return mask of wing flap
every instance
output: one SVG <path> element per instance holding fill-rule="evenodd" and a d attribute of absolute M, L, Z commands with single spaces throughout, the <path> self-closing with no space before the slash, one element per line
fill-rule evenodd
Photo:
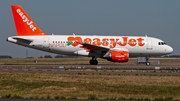
<path fill-rule="evenodd" d="M 109 48 L 98 46 L 97 46 L 90 44 L 85 43 L 81 43 L 82 47 L 81 45 L 80 48 L 84 48 L 84 49 L 89 51 L 90 52 L 103 53 L 105 54 L 106 53 L 109 51 Z"/>

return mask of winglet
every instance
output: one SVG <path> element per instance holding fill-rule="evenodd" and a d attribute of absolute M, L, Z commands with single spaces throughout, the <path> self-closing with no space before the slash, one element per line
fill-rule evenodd
<path fill-rule="evenodd" d="M 18 36 L 23 36 L 38 35 L 48 35 L 44 33 L 41 31 L 41 30 L 30 17 L 20 5 L 11 5 L 12 13 L 13 15 L 16 28 L 16 29 Z"/>

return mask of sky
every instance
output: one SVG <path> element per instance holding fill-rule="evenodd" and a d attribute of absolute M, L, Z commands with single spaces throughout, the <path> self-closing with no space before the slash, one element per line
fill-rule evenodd
<path fill-rule="evenodd" d="M 16 32 L 13 19 L 11 10 L 9 5 L 16 4 L 21 5 L 31 17 L 34 21 L 44 32 L 48 34 L 63 35 L 71 35 L 74 33 L 77 35 L 102 35 L 125 36 L 143 36 L 145 35 L 162 39 L 164 41 L 174 49 L 173 55 L 179 55 L 180 53 L 180 0 L 0 0 L 0 55 L 9 55 L 15 58 L 33 57 L 37 57 L 46 55 L 50 55 L 54 56 L 58 54 L 53 54 L 32 49 L 7 42 L 6 38 L 10 36 L 15 36 Z"/>

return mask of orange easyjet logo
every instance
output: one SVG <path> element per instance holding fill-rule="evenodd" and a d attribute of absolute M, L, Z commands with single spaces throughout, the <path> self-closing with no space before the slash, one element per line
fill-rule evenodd
<path fill-rule="evenodd" d="M 130 38 L 126 36 L 118 38 L 85 38 L 83 39 L 79 36 L 74 36 L 76 37 L 72 36 L 69 36 L 67 40 L 69 41 L 67 42 L 72 42 L 72 46 L 74 46 L 74 47 L 79 45 L 79 42 L 82 42 L 90 44 L 97 46 L 109 46 L 109 48 L 115 48 L 117 45 L 122 46 L 126 46 L 128 45 L 132 47 L 135 46 L 142 46 L 140 47 L 144 46 L 144 42 L 143 44 L 144 39 L 142 38 L 135 38 L 137 39 L 133 38 Z"/>
<path fill-rule="evenodd" d="M 82 38 L 80 37 L 75 37 L 72 36 L 68 37 L 68 42 L 72 42 L 72 46 L 74 46 L 74 47 L 78 45 L 80 40 L 81 42 L 82 40 Z"/>

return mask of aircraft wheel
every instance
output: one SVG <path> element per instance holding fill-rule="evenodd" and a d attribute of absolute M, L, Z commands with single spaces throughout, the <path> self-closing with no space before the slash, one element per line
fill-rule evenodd
<path fill-rule="evenodd" d="M 98 61 L 96 60 L 94 60 L 94 65 L 98 65 Z"/>
<path fill-rule="evenodd" d="M 93 65 L 93 60 L 91 60 L 89 61 L 90 65 Z"/>
<path fill-rule="evenodd" d="M 98 63 L 98 61 L 96 60 L 91 60 L 89 61 L 90 65 L 97 65 Z"/>
<path fill-rule="evenodd" d="M 146 62 L 146 65 L 149 66 L 150 64 L 150 62 Z"/>

